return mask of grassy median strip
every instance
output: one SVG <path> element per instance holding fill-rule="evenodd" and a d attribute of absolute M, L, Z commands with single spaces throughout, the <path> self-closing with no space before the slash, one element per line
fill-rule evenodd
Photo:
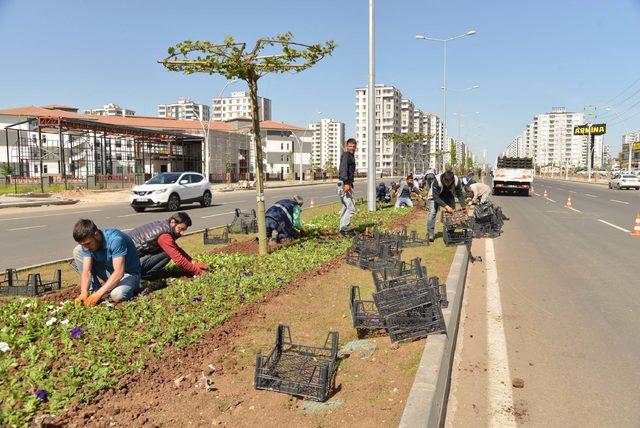
<path fill-rule="evenodd" d="M 123 374 L 144 368 L 147 359 L 160 357 L 167 346 L 183 347 L 198 339 L 202 333 L 228 317 L 233 310 L 245 300 L 252 301 L 268 291 L 282 286 L 300 274 L 315 268 L 343 253 L 350 244 L 349 240 L 321 237 L 323 230 L 337 231 L 338 216 L 334 213 L 315 217 L 309 222 L 312 235 L 280 249 L 265 257 L 241 254 L 203 254 L 197 257 L 211 265 L 210 273 L 190 281 L 174 280 L 167 288 L 124 304 L 112 307 L 106 304 L 93 308 L 74 307 L 74 302 L 52 303 L 32 298 L 12 300 L 0 307 L 0 346 L 0 399 L 2 403 L 1 424 L 24 425 L 37 413 L 60 413 L 70 402 L 87 401 L 100 390 L 115 385 Z M 387 223 L 405 214 L 409 211 L 387 209 L 374 212 L 359 211 L 352 223 L 361 227 Z"/>

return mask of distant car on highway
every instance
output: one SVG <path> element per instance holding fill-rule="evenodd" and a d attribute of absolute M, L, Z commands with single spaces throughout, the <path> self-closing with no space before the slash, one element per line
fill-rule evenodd
<path fill-rule="evenodd" d="M 210 188 L 210 184 L 201 173 L 193 172 L 168 172 L 166 173 L 161 173 L 147 181 L 145 184 L 133 187 L 130 193 L 130 204 L 136 212 L 143 212 L 146 208 L 157 207 L 165 207 L 171 211 L 177 211 L 181 205 L 195 202 L 200 203 L 202 207 L 207 207 L 211 205 L 212 195 Z"/>
<path fill-rule="evenodd" d="M 628 174 L 618 174 L 613 177 L 609 182 L 609 189 L 619 189 L 628 188 L 626 189 L 635 188 L 636 190 L 640 190 L 640 178 L 634 175 Z"/>

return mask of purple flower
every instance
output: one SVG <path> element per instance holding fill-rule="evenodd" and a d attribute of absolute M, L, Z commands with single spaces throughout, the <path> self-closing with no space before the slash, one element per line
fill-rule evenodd
<path fill-rule="evenodd" d="M 176 307 L 175 310 L 177 312 L 181 310 L 181 307 Z"/>
<path fill-rule="evenodd" d="M 192 300 L 192 302 L 202 302 L 202 298 L 200 297 L 193 297 Z"/>
<path fill-rule="evenodd" d="M 276 281 L 281 283 L 284 282 L 284 279 L 280 277 L 275 279 L 277 280 Z"/>
<path fill-rule="evenodd" d="M 76 327 L 71 330 L 70 335 L 72 339 L 76 339 L 82 335 L 83 333 L 83 329 L 80 327 Z"/>
<path fill-rule="evenodd" d="M 252 276 L 253 274 L 253 270 L 249 270 L 242 273 L 244 274 L 242 275 L 247 276 Z"/>
<path fill-rule="evenodd" d="M 238 292 L 237 295 L 241 301 L 242 301 L 246 300 L 246 296 L 245 296 L 244 292 Z"/>
<path fill-rule="evenodd" d="M 34 392 L 34 395 L 43 402 L 46 402 L 47 400 L 48 393 L 47 391 L 42 389 L 39 389 Z"/>
<path fill-rule="evenodd" d="M 380 322 L 380 320 L 376 318 L 374 318 L 370 320 L 372 324 L 379 324 Z"/>

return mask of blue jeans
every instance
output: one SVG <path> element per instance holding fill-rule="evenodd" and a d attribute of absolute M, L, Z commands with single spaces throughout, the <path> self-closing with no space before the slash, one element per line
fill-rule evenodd
<path fill-rule="evenodd" d="M 118 302 L 129 300 L 133 298 L 140 290 L 140 275 L 125 273 L 123 277 L 115 288 L 112 289 L 108 296 L 111 301 Z M 92 276 L 89 288 L 91 292 L 97 291 L 101 286 L 99 279 L 107 281 L 112 272 L 109 272 L 104 264 L 92 260 L 91 271 Z M 82 247 L 79 245 L 72 250 L 77 272 L 81 274 L 83 267 Z"/>
<path fill-rule="evenodd" d="M 402 203 L 405 203 L 407 206 L 408 207 L 412 208 L 413 207 L 413 203 L 410 197 L 398 197 L 396 201 L 395 206 L 396 208 L 400 207 Z"/>
<path fill-rule="evenodd" d="M 435 235 L 435 228 L 436 216 L 439 209 L 439 205 L 435 204 L 434 200 L 429 200 L 429 206 L 428 229 L 428 233 L 429 237 L 434 237 Z"/>
<path fill-rule="evenodd" d="M 342 205 L 342 208 L 340 214 L 340 223 L 339 230 L 345 233 L 350 224 L 351 218 L 356 211 L 355 202 L 354 204 L 352 193 L 352 189 L 346 192 L 342 190 L 341 186 L 338 191 Z"/>

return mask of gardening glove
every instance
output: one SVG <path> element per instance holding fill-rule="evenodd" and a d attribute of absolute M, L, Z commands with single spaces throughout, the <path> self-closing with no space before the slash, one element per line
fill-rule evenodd
<path fill-rule="evenodd" d="M 81 292 L 74 300 L 74 302 L 79 303 L 84 303 L 87 298 L 88 298 L 88 294 L 84 292 Z"/>
<path fill-rule="evenodd" d="M 343 187 L 343 191 L 345 192 L 349 192 L 352 188 L 350 184 L 344 184 Z"/>
<path fill-rule="evenodd" d="M 99 303 L 102 297 L 99 293 L 93 293 L 84 300 L 84 304 L 87 308 L 88 307 L 94 306 Z"/>

